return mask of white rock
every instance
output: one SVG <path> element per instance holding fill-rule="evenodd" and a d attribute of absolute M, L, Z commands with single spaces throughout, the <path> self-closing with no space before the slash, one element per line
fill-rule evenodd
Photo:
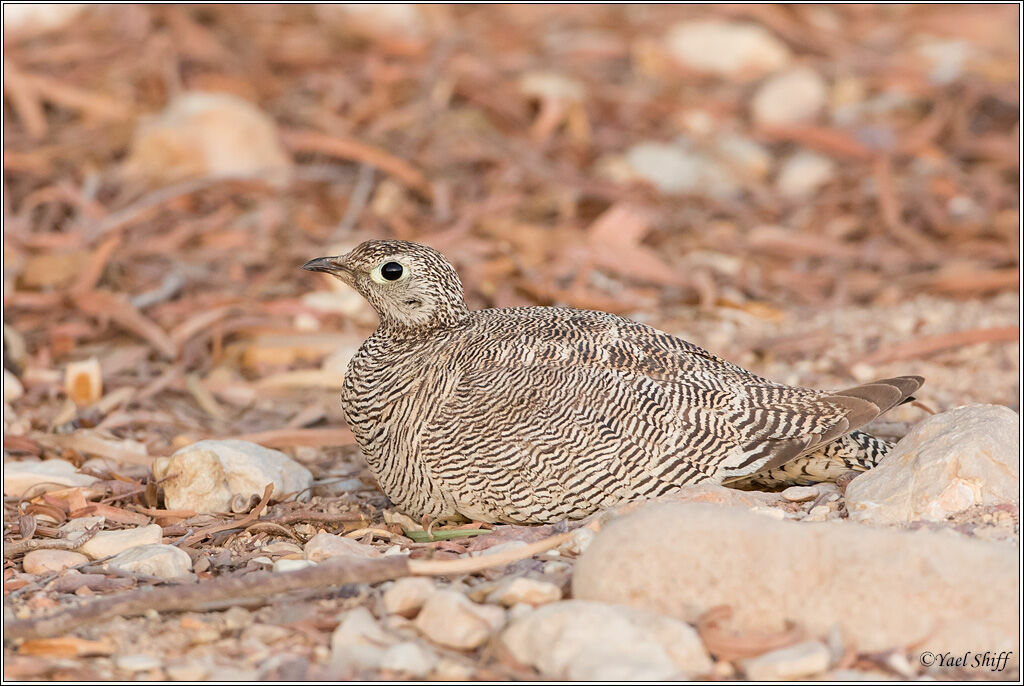
<path fill-rule="evenodd" d="M 28 552 L 23 559 L 23 568 L 26 573 L 39 575 L 52 573 L 87 562 L 89 558 L 82 554 L 72 551 L 43 549 Z"/>
<path fill-rule="evenodd" d="M 828 88 L 826 82 L 815 70 L 805 67 L 798 67 L 773 76 L 758 88 L 751 103 L 751 110 L 754 124 L 765 127 L 797 124 L 814 119 L 824 109 L 828 96 Z"/>
<path fill-rule="evenodd" d="M 106 564 L 110 567 L 139 574 L 167 579 L 175 579 L 189 576 L 192 569 L 192 563 L 188 553 L 174 546 L 160 543 L 154 543 L 135 547 L 125 550 L 117 555 Z"/>
<path fill-rule="evenodd" d="M 803 678 L 822 673 L 828 669 L 830 662 L 830 652 L 825 645 L 817 641 L 807 641 L 742 661 L 742 666 L 748 679 L 755 681 L 786 681 Z"/>
<path fill-rule="evenodd" d="M 775 184 L 783 196 L 796 199 L 808 197 L 814 193 L 833 178 L 835 166 L 831 159 L 822 155 L 807 151 L 799 151 L 788 158 L 782 165 Z"/>
<path fill-rule="evenodd" d="M 436 588 L 432 579 L 424 577 L 405 577 L 397 580 L 383 592 L 383 604 L 388 613 L 395 614 L 410 618 L 419 612 L 429 596 L 435 592 Z"/>
<path fill-rule="evenodd" d="M 303 559 L 278 559 L 273 564 L 273 571 L 278 572 L 285 572 L 298 570 L 313 566 L 316 566 L 316 562 Z"/>
<path fill-rule="evenodd" d="M 275 123 L 255 105 L 237 96 L 226 93 L 191 92 L 176 96 L 159 115 L 143 120 L 136 129 L 125 166 L 126 175 L 157 185 L 164 185 L 190 178 L 208 176 L 248 176 L 265 173 L 271 181 L 284 182 L 292 162 L 279 140 Z"/>
<path fill-rule="evenodd" d="M 811 500 L 815 498 L 819 495 L 819 489 L 814 486 L 791 486 L 782 491 L 781 495 L 786 500 L 792 502 L 803 502 Z"/>
<path fill-rule="evenodd" d="M 920 520 L 938 520 L 976 505 L 994 505 L 1019 502 L 1020 419 L 1010 408 L 992 405 L 974 405 L 961 407 L 929 417 L 914 427 L 877 466 L 852 480 L 846 490 L 846 504 L 852 520 L 865 522 L 892 523 Z"/>
<path fill-rule="evenodd" d="M 499 604 L 508 607 L 521 603 L 534 606 L 542 605 L 560 600 L 562 596 L 561 589 L 553 583 L 524 577 L 513 577 L 503 579 L 494 590 L 487 595 L 487 602 Z"/>
<path fill-rule="evenodd" d="M 162 540 L 162 530 L 159 525 L 154 524 L 146 526 L 116 531 L 99 531 L 77 550 L 92 559 L 97 559 L 117 554 L 132 548 L 154 544 L 160 544 Z"/>
<path fill-rule="evenodd" d="M 174 661 L 165 666 L 165 670 L 168 678 L 174 681 L 199 681 L 205 679 L 209 673 L 209 668 L 204 664 L 198 660 L 187 660 L 183 662 Z"/>
<path fill-rule="evenodd" d="M 97 481 L 95 477 L 79 473 L 72 463 L 55 458 L 43 461 L 15 461 L 3 463 L 3 490 L 5 496 L 22 497 L 27 494 L 36 495 L 51 491 L 72 487 L 87 486 Z"/>
<path fill-rule="evenodd" d="M 728 197 L 737 191 L 738 185 L 727 169 L 715 160 L 697 151 L 688 139 L 681 138 L 673 143 L 650 141 L 637 143 L 626 151 L 626 160 L 634 177 L 649 182 L 663 193 L 704 193 L 717 197 Z"/>
<path fill-rule="evenodd" d="M 480 605 L 474 603 L 460 592 L 447 590 L 438 590 L 429 596 L 413 624 L 424 636 L 437 643 L 448 647 L 465 650 L 476 648 L 485 642 L 496 631 L 501 629 L 505 620 L 504 611 L 494 606 Z"/>
<path fill-rule="evenodd" d="M 274 498 L 280 499 L 287 494 L 303 491 L 300 500 L 308 500 L 313 478 L 310 471 L 281 452 L 252 443 L 236 440 L 204 440 L 180 449 L 169 458 L 158 458 L 153 465 L 153 473 L 159 480 L 175 474 L 163 484 L 167 509 L 192 510 L 198 512 L 221 512 L 230 511 L 233 498 L 248 499 L 261 497 L 268 483 L 274 483 Z"/>
<path fill-rule="evenodd" d="M 720 604 L 732 606 L 731 628 L 740 632 L 777 632 L 790 620 L 805 628 L 810 636 L 825 636 L 835 624 L 847 640 L 866 653 L 921 642 L 921 650 L 976 650 L 970 646 L 985 645 L 990 650 L 1010 650 L 1018 641 L 1017 606 L 1019 583 L 1016 546 L 939 533 L 867 527 L 845 521 L 813 523 L 775 521 L 740 508 L 695 504 L 654 504 L 607 524 L 574 567 L 573 598 L 626 603 L 694 623 L 702 613 Z M 794 560 L 800 560 L 799 573 L 794 573 Z"/>
<path fill-rule="evenodd" d="M 917 55 L 929 64 L 931 68 L 929 72 L 929 79 L 932 83 L 940 85 L 950 83 L 962 75 L 970 59 L 977 53 L 970 43 L 962 40 L 926 39 L 914 49 Z"/>
<path fill-rule="evenodd" d="M 567 541 L 558 546 L 557 550 L 560 554 L 574 557 L 582 554 L 592 542 L 597 534 L 593 529 L 586 527 L 581 527 L 572 531 L 571 535 Z"/>
<path fill-rule="evenodd" d="M 543 606 L 515 621 L 502 635 L 502 641 L 517 660 L 537 668 L 544 679 L 593 680 L 644 680 L 691 679 L 711 672 L 711 661 L 695 630 L 683 622 L 653 613 L 622 606 L 576 600 L 571 600 Z"/>
<path fill-rule="evenodd" d="M 100 515 L 89 515 L 89 516 L 73 518 L 69 520 L 60 527 L 61 532 L 66 536 L 70 536 L 98 526 L 102 527 L 106 521 L 104 516 Z"/>
<path fill-rule="evenodd" d="M 319 562 L 329 558 L 344 556 L 354 557 L 363 559 L 382 557 L 381 553 L 373 547 L 343 536 L 323 532 L 316 535 L 305 544 L 304 554 L 306 559 L 315 562 Z"/>
<path fill-rule="evenodd" d="M 24 389 L 19 379 L 12 373 L 8 370 L 4 368 L 3 375 L 3 395 L 4 403 L 10 403 L 19 399 L 24 394 Z"/>
<path fill-rule="evenodd" d="M 331 661 L 333 667 L 340 668 L 351 665 L 359 669 L 368 670 L 390 669 L 421 678 L 433 670 L 437 663 L 437 655 L 418 643 L 407 641 L 399 641 L 398 637 L 386 632 L 365 607 L 359 607 L 345 613 L 332 636 Z"/>
<path fill-rule="evenodd" d="M 57 3 L 10 3 L 5 5 L 3 11 L 4 32 L 15 31 L 25 35 L 32 35 L 45 32 L 59 28 L 68 24 L 77 17 L 88 4 L 74 3 L 61 4 Z"/>
<path fill-rule="evenodd" d="M 688 68 L 731 78 L 752 78 L 778 70 L 788 64 L 791 58 L 790 50 L 770 32 L 757 24 L 708 19 L 683 22 L 671 27 L 665 38 L 667 47 L 674 58 Z"/>
<path fill-rule="evenodd" d="M 117 668 L 125 671 L 136 672 L 148 671 L 159 668 L 162 664 L 161 660 L 153 656 L 145 654 L 128 654 L 115 657 L 115 664 Z"/>

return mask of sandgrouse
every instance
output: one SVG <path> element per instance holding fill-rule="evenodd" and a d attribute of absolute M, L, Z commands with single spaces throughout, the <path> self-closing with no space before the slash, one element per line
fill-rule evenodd
<path fill-rule="evenodd" d="M 468 310 L 458 273 L 438 251 L 420 244 L 401 241 L 366 241 L 345 255 L 311 260 L 303 268 L 332 274 L 357 290 L 376 310 L 381 324 L 352 358 L 343 382 L 343 406 L 349 425 L 382 489 L 396 506 L 414 517 L 526 524 L 579 518 L 626 501 L 656 497 L 699 482 L 809 483 L 872 467 L 891 445 L 856 429 L 909 398 L 924 383 L 921 377 L 903 376 L 832 393 L 771 382 L 667 333 L 613 314 L 560 307 L 535 307 Z"/>

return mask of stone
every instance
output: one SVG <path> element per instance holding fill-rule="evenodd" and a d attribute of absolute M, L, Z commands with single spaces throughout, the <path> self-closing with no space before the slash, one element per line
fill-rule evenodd
<path fill-rule="evenodd" d="M 3 371 L 3 395 L 4 403 L 11 403 L 21 398 L 24 392 L 23 386 L 17 376 L 5 368 Z"/>
<path fill-rule="evenodd" d="M 420 679 L 433 670 L 437 663 L 437 657 L 433 652 L 416 642 L 402 641 L 396 636 L 385 631 L 365 607 L 358 607 L 343 614 L 340 623 L 332 635 L 331 646 L 331 666 L 336 669 L 352 666 L 364 670 L 388 669 L 408 674 Z"/>
<path fill-rule="evenodd" d="M 698 151 L 689 139 L 681 138 L 675 142 L 667 143 L 655 141 L 646 141 L 634 145 L 626 151 L 626 161 L 630 168 L 632 177 L 648 182 L 665 194 L 703 193 L 716 197 L 728 197 L 737 193 L 739 186 L 727 168 L 717 161 Z"/>
<path fill-rule="evenodd" d="M 327 533 L 318 533 L 305 544 L 304 556 L 307 561 L 320 562 L 327 559 L 342 556 L 356 557 L 361 559 L 382 557 L 381 553 L 371 546 L 359 542 L 353 539 Z"/>
<path fill-rule="evenodd" d="M 163 484 L 166 508 L 201 512 L 231 512 L 233 500 L 247 502 L 262 497 L 267 484 L 274 483 L 273 496 L 278 500 L 291 493 L 300 493 L 298 500 L 308 500 L 313 478 L 310 471 L 283 453 L 250 442 L 235 440 L 205 440 L 183 447 L 168 458 L 157 458 L 153 464 L 154 475 L 159 479 L 169 478 Z"/>
<path fill-rule="evenodd" d="M 99 400 L 103 395 L 102 372 L 99 360 L 95 357 L 91 357 L 85 360 L 71 362 L 65 367 L 64 390 L 68 397 L 79 407 L 89 406 Z"/>
<path fill-rule="evenodd" d="M 768 149 L 754 141 L 734 134 L 726 134 L 719 137 L 716 141 L 716 149 L 719 158 L 728 164 L 735 167 L 745 175 L 753 179 L 763 179 L 770 174 L 773 164 L 773 158 Z"/>
<path fill-rule="evenodd" d="M 183 662 L 172 662 L 165 666 L 165 670 L 168 678 L 174 681 L 199 681 L 205 679 L 209 673 L 209 668 L 201 662 L 197 660 L 187 660 Z"/>
<path fill-rule="evenodd" d="M 419 38 L 429 27 L 419 7 L 415 4 L 403 3 L 336 3 L 314 5 L 314 10 L 323 20 L 336 23 L 350 33 L 370 38 L 388 38 L 393 40 L 398 36 L 408 39 Z"/>
<path fill-rule="evenodd" d="M 45 3 L 12 3 L 4 7 L 3 16 L 4 32 L 16 32 L 23 36 L 30 36 L 40 34 L 58 29 L 72 22 L 90 4 L 78 3 L 55 4 Z"/>
<path fill-rule="evenodd" d="M 41 549 L 28 552 L 23 559 L 23 568 L 26 573 L 37 575 L 53 573 L 88 562 L 89 558 L 82 554 L 73 551 Z"/>
<path fill-rule="evenodd" d="M 932 416 L 917 424 L 876 467 L 854 478 L 846 488 L 846 504 L 851 520 L 887 524 L 922 520 L 941 521 L 948 516 L 977 505 L 1017 504 L 1019 495 L 1020 425 L 1019 415 L 1006 407 L 991 405 L 971 405 L 957 408 Z"/>
<path fill-rule="evenodd" d="M 754 124 L 761 127 L 793 125 L 813 120 L 824 108 L 828 99 L 828 87 L 824 79 L 813 69 L 806 67 L 798 67 L 770 77 L 756 91 L 751 102 L 751 113 Z"/>
<path fill-rule="evenodd" d="M 814 486 L 791 486 L 782 491 L 781 495 L 786 500 L 790 502 L 803 502 L 812 500 L 818 496 L 820 492 L 818 488 Z"/>
<path fill-rule="evenodd" d="M 608 524 L 576 563 L 572 585 L 573 598 L 622 603 L 663 613 L 691 623 L 714 606 L 731 605 L 733 630 L 744 632 L 775 632 L 783 629 L 788 618 L 807 630 L 809 637 L 824 636 L 837 624 L 844 637 L 866 653 L 921 643 L 922 649 L 964 651 L 983 645 L 992 650 L 1011 650 L 1018 640 L 1017 615 L 1019 584 L 1016 547 L 937 532 L 871 528 L 844 521 L 813 523 L 777 521 L 740 509 L 698 504 L 655 504 Z"/>
<path fill-rule="evenodd" d="M 676 24 L 667 33 L 665 39 L 667 48 L 675 60 L 692 70 L 740 80 L 751 79 L 777 70 L 787 65 L 791 59 L 791 53 L 787 46 L 771 33 L 759 25 L 746 22 L 707 19 L 688 21 Z"/>
<path fill-rule="evenodd" d="M 414 617 L 419 611 L 429 596 L 435 592 L 436 588 L 433 580 L 425 577 L 407 577 L 398 579 L 383 592 L 383 603 L 386 610 L 389 614 L 395 614 L 410 618 Z"/>
<path fill-rule="evenodd" d="M 176 96 L 161 113 L 141 121 L 136 128 L 124 169 L 126 176 L 156 186 L 165 185 L 191 178 L 210 176 L 247 176 L 262 175 L 275 183 L 285 183 L 289 174 L 291 159 L 279 140 L 275 122 L 255 105 L 235 95 L 224 93 L 190 92 Z"/>
<path fill-rule="evenodd" d="M 192 563 L 189 554 L 177 547 L 160 543 L 155 543 L 133 547 L 118 554 L 106 564 L 110 567 L 147 576 L 158 577 L 164 579 L 176 579 L 188 577 L 192 569 Z"/>
<path fill-rule="evenodd" d="M 520 603 L 535 606 L 542 605 L 560 600 L 562 596 L 561 589 L 551 582 L 533 579 L 526 577 L 513 577 L 503 579 L 494 590 L 487 595 L 487 602 L 510 607 Z"/>
<path fill-rule="evenodd" d="M 140 546 L 162 543 L 162 530 L 159 525 L 151 524 L 151 525 L 115 531 L 100 531 L 78 548 L 78 552 L 82 553 L 92 559 L 97 559 L 118 554 L 126 550 Z"/>
<path fill-rule="evenodd" d="M 427 598 L 414 623 L 415 627 L 426 637 L 443 646 L 463 650 L 474 649 L 487 641 L 494 632 L 500 630 L 504 624 L 505 619 L 503 610 L 494 606 L 480 605 L 474 603 L 461 593 L 449 590 L 438 590 Z"/>
<path fill-rule="evenodd" d="M 95 477 L 79 473 L 73 464 L 64 460 L 55 459 L 40 461 L 17 461 L 5 462 L 3 466 L 3 490 L 5 496 L 20 498 L 29 495 L 37 495 L 47 492 L 72 487 L 87 486 L 97 481 Z"/>
<path fill-rule="evenodd" d="M 316 565 L 317 563 L 309 560 L 301 559 L 278 559 L 273 564 L 273 571 L 278 572 L 287 572 L 302 569 Z"/>
<path fill-rule="evenodd" d="M 515 659 L 538 669 L 543 679 L 592 680 L 608 681 L 639 680 L 691 679 L 710 673 L 712 663 L 695 630 L 686 623 L 654 613 L 623 606 L 578 600 L 569 600 L 543 606 L 516 620 L 502 633 L 501 641 Z"/>
<path fill-rule="evenodd" d="M 571 102 L 579 102 L 583 100 L 585 95 L 585 87 L 580 81 L 556 72 L 540 71 L 526 72 L 520 79 L 519 84 L 520 91 L 525 95 L 535 99 Z"/>
<path fill-rule="evenodd" d="M 829 158 L 819 154 L 807 151 L 799 151 L 785 160 L 781 166 L 776 181 L 776 187 L 783 196 L 793 199 L 800 199 L 808 197 L 817 191 L 834 177 L 835 165 Z"/>
<path fill-rule="evenodd" d="M 829 649 L 822 643 L 817 641 L 806 641 L 742 661 L 742 666 L 747 678 L 753 681 L 787 681 L 809 677 L 823 673 L 829 668 L 831 657 Z"/>

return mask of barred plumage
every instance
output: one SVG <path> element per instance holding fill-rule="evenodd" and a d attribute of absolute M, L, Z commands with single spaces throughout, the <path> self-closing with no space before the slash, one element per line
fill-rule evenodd
<path fill-rule="evenodd" d="M 413 516 L 513 523 L 542 523 L 582 517 L 625 501 L 664 495 L 687 484 L 703 482 L 794 483 L 833 478 L 847 469 L 872 466 L 888 445 L 855 429 L 908 398 L 923 383 L 921 377 L 899 377 L 835 393 L 781 385 L 759 377 L 692 344 L 648 326 L 608 313 L 551 307 L 467 310 L 457 273 L 438 251 L 404 241 L 369 241 L 343 256 L 313 260 L 305 268 L 334 274 L 360 292 L 376 310 L 382 323 L 352 359 L 343 384 L 343 406 L 351 429 L 381 487 L 396 506 Z"/>

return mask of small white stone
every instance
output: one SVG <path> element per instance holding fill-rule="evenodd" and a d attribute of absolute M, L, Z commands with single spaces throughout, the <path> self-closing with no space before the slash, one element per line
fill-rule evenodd
<path fill-rule="evenodd" d="M 581 82 L 577 80 L 559 73 L 544 71 L 535 71 L 526 73 L 522 76 L 519 83 L 521 92 L 525 95 L 539 99 L 559 100 L 569 102 L 577 102 L 582 101 L 585 95 L 585 88 Z"/>
<path fill-rule="evenodd" d="M 305 544 L 304 554 L 306 559 L 315 562 L 320 562 L 326 559 L 342 556 L 356 557 L 365 559 L 382 557 L 382 554 L 375 548 L 347 537 L 326 533 L 319 533 Z"/>
<path fill-rule="evenodd" d="M 533 579 L 526 577 L 504 578 L 495 589 L 488 594 L 487 602 L 494 603 L 509 607 L 520 603 L 535 606 L 542 605 L 560 600 L 562 596 L 560 588 L 550 582 Z"/>
<path fill-rule="evenodd" d="M 800 151 L 790 157 L 783 163 L 776 181 L 776 186 L 781 194 L 789 198 L 801 198 L 808 197 L 832 179 L 834 175 L 835 165 L 830 159 L 819 154 L 807 151 Z"/>
<path fill-rule="evenodd" d="M 436 654 L 419 642 L 406 641 L 387 647 L 383 652 L 377 664 L 378 668 L 411 675 L 416 678 L 422 678 L 431 672 L 439 662 Z"/>
<path fill-rule="evenodd" d="M 301 559 L 279 559 L 273 563 L 273 571 L 278 572 L 287 572 L 302 569 L 313 566 L 316 566 L 317 563 L 309 560 Z"/>
<path fill-rule="evenodd" d="M 427 599 L 436 589 L 434 582 L 430 578 L 422 577 L 404 577 L 395 581 L 383 594 L 383 604 L 388 613 L 395 614 L 410 618 L 416 615 Z"/>
<path fill-rule="evenodd" d="M 742 666 L 748 679 L 756 681 L 783 681 L 803 678 L 822 673 L 828 669 L 830 661 L 830 654 L 828 648 L 818 641 L 807 641 L 742 661 Z"/>
<path fill-rule="evenodd" d="M 27 494 L 36 495 L 51 491 L 72 487 L 88 486 L 98 480 L 94 477 L 79 473 L 72 463 L 55 458 L 43 461 L 16 461 L 6 462 L 3 467 L 3 490 L 6 497 L 21 497 Z"/>
<path fill-rule="evenodd" d="M 819 490 L 813 486 L 791 486 L 782 491 L 781 495 L 786 500 L 792 502 L 804 502 L 816 498 L 819 494 Z"/>
<path fill-rule="evenodd" d="M 158 668 L 162 665 L 161 660 L 153 656 L 145 654 L 129 654 L 119 656 L 115 658 L 115 663 L 118 668 L 125 671 L 136 672 L 147 671 Z"/>
<path fill-rule="evenodd" d="M 736 79 L 751 78 L 774 71 L 786 65 L 792 59 L 788 47 L 767 30 L 754 23 L 708 19 L 682 22 L 672 27 L 665 38 L 667 48 L 676 60 L 691 69 Z"/>
<path fill-rule="evenodd" d="M 174 681 L 199 681 L 205 679 L 209 673 L 209 669 L 204 665 L 196 660 L 188 660 L 184 662 L 171 662 L 165 668 L 168 678 Z"/>
<path fill-rule="evenodd" d="M 806 67 L 798 67 L 772 77 L 759 87 L 751 103 L 752 116 L 755 124 L 764 127 L 788 125 L 796 124 L 814 119 L 824 109 L 828 95 L 828 88 L 823 78 L 814 70 Z"/>
<path fill-rule="evenodd" d="M 139 574 L 167 579 L 174 579 L 188 576 L 192 568 L 192 563 L 188 554 L 175 546 L 158 543 L 129 548 L 120 553 L 106 564 L 110 567 Z"/>
<path fill-rule="evenodd" d="M 26 573 L 38 575 L 52 573 L 87 562 L 89 558 L 77 552 L 61 550 L 48 550 L 44 549 L 31 551 L 24 556 L 23 567 Z"/>
<path fill-rule="evenodd" d="M 78 550 L 92 559 L 97 559 L 117 554 L 132 548 L 153 544 L 160 544 L 162 540 L 162 529 L 159 525 L 153 524 L 147 526 L 115 531 L 100 531 L 82 545 Z"/>
<path fill-rule="evenodd" d="M 494 606 L 478 605 L 469 600 L 466 596 L 456 591 L 438 590 L 428 598 L 415 621 L 415 626 L 424 636 L 441 645 L 462 650 L 473 649 L 483 644 L 492 634 L 503 626 L 505 619 L 504 611 Z"/>
<path fill-rule="evenodd" d="M 581 527 L 574 530 L 570 538 L 564 543 L 558 546 L 557 550 L 563 555 L 571 556 L 575 557 L 581 555 L 589 546 L 597 534 L 591 528 L 587 527 Z"/>
<path fill-rule="evenodd" d="M 718 138 L 716 145 L 720 158 L 737 167 L 745 174 L 755 179 L 763 179 L 771 172 L 773 161 L 771 153 L 763 146 L 750 139 L 733 134 L 727 134 Z"/>
<path fill-rule="evenodd" d="M 421 678 L 430 672 L 437 663 L 437 656 L 424 646 L 412 641 L 399 641 L 398 637 L 385 631 L 365 607 L 359 607 L 343 614 L 331 640 L 331 662 L 334 667 L 341 668 L 350 665 L 360 669 L 371 670 L 389 669 Z"/>
<path fill-rule="evenodd" d="M 273 483 L 274 496 L 279 499 L 289 493 L 301 493 L 298 500 L 308 499 L 313 480 L 311 472 L 281 452 L 248 442 L 236 440 L 204 440 L 177 450 L 170 458 L 155 459 L 153 466 L 154 475 L 159 479 L 167 479 L 163 484 L 166 506 L 170 509 L 181 509 L 199 512 L 230 512 L 233 499 L 249 500 L 261 497 L 267 485 Z"/>
<path fill-rule="evenodd" d="M 3 395 L 4 403 L 10 403 L 19 399 L 24 394 L 24 389 L 18 378 L 8 370 L 4 368 L 3 375 Z"/>

